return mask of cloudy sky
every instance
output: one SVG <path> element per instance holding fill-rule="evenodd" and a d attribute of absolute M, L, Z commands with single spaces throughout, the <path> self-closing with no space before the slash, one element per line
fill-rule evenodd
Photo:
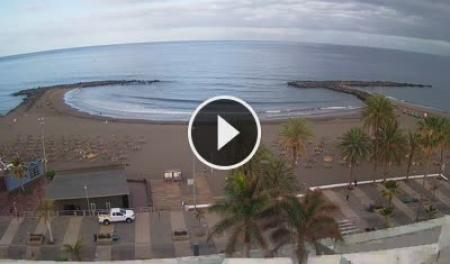
<path fill-rule="evenodd" d="M 50 0 L 1 0 L 0 5 L 0 56 L 54 49 L 84 46 L 139 42 L 187 40 L 278 40 L 344 44 L 401 49 L 429 53 L 450 55 L 450 0 L 444 0 L 86 0 L 72 1 Z"/>

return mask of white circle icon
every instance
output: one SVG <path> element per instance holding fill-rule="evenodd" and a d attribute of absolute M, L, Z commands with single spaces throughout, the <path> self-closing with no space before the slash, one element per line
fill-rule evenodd
<path fill-rule="evenodd" d="M 250 105 L 241 99 L 233 96 L 216 96 L 203 101 L 195 110 L 190 118 L 188 128 L 188 138 L 190 147 L 195 156 L 204 164 L 218 170 L 229 170 L 238 168 L 248 162 L 254 155 L 259 147 L 261 139 L 261 128 L 259 119 L 256 113 Z"/>

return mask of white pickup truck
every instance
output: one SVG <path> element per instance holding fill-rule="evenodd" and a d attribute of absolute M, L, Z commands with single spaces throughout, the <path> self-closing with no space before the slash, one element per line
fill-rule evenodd
<path fill-rule="evenodd" d="M 117 222 L 123 222 L 130 223 L 134 221 L 135 219 L 135 214 L 133 210 L 117 208 L 111 208 L 109 212 L 109 214 L 99 214 L 98 217 L 98 222 L 101 224 L 109 225 L 110 223 Z"/>

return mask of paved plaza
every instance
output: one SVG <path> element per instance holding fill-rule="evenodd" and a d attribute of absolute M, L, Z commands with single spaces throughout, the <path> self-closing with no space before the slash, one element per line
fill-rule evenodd
<path fill-rule="evenodd" d="M 117 223 L 107 226 L 98 224 L 95 216 L 63 216 L 55 217 L 51 220 L 55 243 L 51 245 L 45 244 L 39 247 L 29 245 L 28 238 L 30 233 L 43 233 L 48 235 L 43 219 L 33 218 L 22 218 L 0 217 L 0 254 L 2 258 L 25 259 L 63 260 L 66 256 L 62 249 L 64 244 L 74 244 L 79 238 L 83 242 L 82 260 L 116 260 L 177 257 L 193 255 L 193 244 L 200 244 L 200 254 L 208 255 L 220 252 L 215 247 L 213 242 L 206 243 L 206 231 L 207 225 L 205 219 L 198 220 L 193 212 L 179 211 L 146 212 L 137 213 L 136 221 L 130 224 L 124 223 Z M 94 239 L 94 233 L 112 232 L 120 238 L 109 245 L 97 245 Z M 186 228 L 190 234 L 189 238 L 178 240 L 173 239 L 172 235 L 175 226 Z M 200 225 L 205 232 L 198 232 Z"/>
<path fill-rule="evenodd" d="M 64 244 L 73 244 L 78 240 L 82 240 L 83 246 L 81 254 L 83 260 L 115 260 L 180 257 L 185 256 L 192 256 L 194 245 L 199 245 L 199 255 L 206 255 L 222 253 L 225 246 L 227 233 L 220 237 L 214 237 L 210 242 L 206 240 L 207 232 L 220 218 L 216 215 L 207 213 L 204 218 L 197 219 L 195 212 L 188 212 L 181 210 L 138 212 L 135 223 L 116 223 L 109 226 L 99 225 L 95 216 L 61 216 L 55 217 L 51 220 L 55 243 L 38 246 L 29 245 L 28 240 L 30 233 L 47 233 L 46 227 L 43 219 L 30 217 L 24 218 L 0 217 L 0 254 L 1 258 L 25 259 L 62 260 L 66 257 L 62 249 Z M 381 194 L 381 190 L 385 187 L 380 183 L 361 184 L 349 192 L 346 188 L 324 189 L 325 196 L 339 206 L 340 210 L 336 214 L 342 234 L 350 234 L 369 230 L 386 228 L 386 221 L 378 212 L 368 210 L 370 205 L 385 205 L 386 201 Z M 413 179 L 408 181 L 399 181 L 399 190 L 392 200 L 394 212 L 390 221 L 391 226 L 396 226 L 408 224 L 415 222 L 415 216 L 423 188 L 421 179 Z M 450 183 L 440 178 L 429 178 L 426 184 L 425 206 L 431 204 L 437 209 L 436 218 L 446 214 L 450 214 Z M 118 235 L 118 240 L 109 245 L 98 245 L 94 239 L 94 234 L 108 231 Z M 173 232 L 179 229 L 187 229 L 189 237 L 183 239 L 177 239 L 173 238 Z M 426 214 L 421 211 L 422 220 Z"/>

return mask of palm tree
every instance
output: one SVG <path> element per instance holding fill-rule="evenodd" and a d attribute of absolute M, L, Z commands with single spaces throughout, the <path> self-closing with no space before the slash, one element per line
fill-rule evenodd
<path fill-rule="evenodd" d="M 374 138 L 374 150 L 372 158 L 374 162 L 374 179 L 375 181 L 377 166 L 378 168 L 379 156 L 378 157 L 380 145 L 379 147 L 380 130 L 386 123 L 396 119 L 395 118 L 394 107 L 390 100 L 384 96 L 380 95 L 375 95 L 369 97 L 366 102 L 366 106 L 362 113 L 362 119 L 366 128 L 368 128 Z"/>
<path fill-rule="evenodd" d="M 446 119 L 446 124 L 444 134 L 444 142 L 441 154 L 441 174 L 444 174 L 445 172 L 446 162 L 445 164 L 444 150 L 445 150 L 450 148 L 450 120 L 448 119 Z"/>
<path fill-rule="evenodd" d="M 273 154 L 268 148 L 263 145 L 261 145 L 258 150 L 252 158 L 252 159 L 242 166 L 237 169 L 239 171 L 248 177 L 258 177 L 262 172 L 263 168 L 267 162 L 268 163 L 273 157 Z"/>
<path fill-rule="evenodd" d="M 69 255 L 70 260 L 75 261 L 80 261 L 82 260 L 81 255 L 81 251 L 83 247 L 83 243 L 82 240 L 77 240 L 74 245 L 66 244 L 63 247 L 63 251 L 67 254 Z"/>
<path fill-rule="evenodd" d="M 418 124 L 423 130 L 425 126 L 427 130 L 433 130 L 433 136 L 437 142 L 437 148 L 439 148 L 440 154 L 441 174 L 444 167 L 445 160 L 444 155 L 445 149 L 449 147 L 450 143 L 450 121 L 446 117 L 438 116 L 431 116 L 426 118 L 422 121 L 422 125 Z"/>
<path fill-rule="evenodd" d="M 54 243 L 54 240 L 52 231 L 50 218 L 52 214 L 54 211 L 54 205 L 53 201 L 49 200 L 42 200 L 38 208 L 39 216 L 44 219 L 44 223 L 46 224 L 49 235 L 49 241 L 50 243 Z"/>
<path fill-rule="evenodd" d="M 438 134 L 439 141 L 440 157 L 440 173 L 443 173 L 443 171 L 445 167 L 445 160 L 444 155 L 445 149 L 447 149 L 450 145 L 450 122 L 446 117 L 438 116 L 434 116 L 429 118 L 434 119 L 435 119 L 433 123 L 435 124 L 435 129 Z"/>
<path fill-rule="evenodd" d="M 313 131 L 305 120 L 300 118 L 296 118 L 294 119 L 290 119 L 282 125 L 280 132 L 280 141 L 281 145 L 285 150 L 289 152 L 292 160 L 293 164 L 297 164 L 298 160 L 298 157 L 306 154 L 307 150 L 306 147 L 308 139 L 309 141 L 313 136 Z"/>
<path fill-rule="evenodd" d="M 26 175 L 27 171 L 27 168 L 24 163 L 18 155 L 12 162 L 12 170 L 16 178 L 21 181 L 21 189 L 23 192 L 25 191 L 24 186 L 23 179 Z"/>
<path fill-rule="evenodd" d="M 266 251 L 269 246 L 263 234 L 263 229 L 260 221 L 266 208 L 267 201 L 266 196 L 260 194 L 258 190 L 260 177 L 250 177 L 242 173 L 242 171 L 235 171 L 227 180 L 225 188 L 225 198 L 217 202 L 209 208 L 209 211 L 219 214 L 223 217 L 213 228 L 208 236 L 208 240 L 215 235 L 221 234 L 228 230 L 231 233 L 227 243 L 225 251 L 227 255 L 231 255 L 236 251 L 237 247 L 243 248 L 243 255 L 249 258 L 251 246 L 256 244 Z"/>
<path fill-rule="evenodd" d="M 408 150 L 408 158 L 406 172 L 406 177 L 407 181 L 409 179 L 411 167 L 414 160 L 416 156 L 418 148 L 420 147 L 420 134 L 413 132 L 409 131 L 407 139 L 408 143 L 407 142 Z"/>
<path fill-rule="evenodd" d="M 396 193 L 397 195 L 399 187 L 399 186 L 397 182 L 395 181 L 387 181 L 383 184 L 385 188 L 381 190 L 381 194 L 388 202 L 390 207 L 392 207 L 392 200 Z"/>
<path fill-rule="evenodd" d="M 288 243 L 295 243 L 298 262 L 301 263 L 306 259 L 305 248 L 306 242 L 311 244 L 315 247 L 317 255 L 319 252 L 319 239 L 330 238 L 338 240 L 342 239 L 337 222 L 331 215 L 337 208 L 334 204 L 328 202 L 324 197 L 320 190 L 316 190 L 307 192 L 301 201 L 293 197 L 283 203 L 284 223 L 280 223 L 278 228 L 270 235 L 275 244 L 275 250 Z"/>
<path fill-rule="evenodd" d="M 394 210 L 394 207 L 390 206 L 389 207 L 385 207 L 379 210 L 379 212 L 384 218 L 385 222 L 387 226 L 387 227 L 391 227 L 391 224 L 390 219 L 393 214 Z"/>
<path fill-rule="evenodd" d="M 260 192 L 268 195 L 271 201 L 278 201 L 288 196 L 294 196 L 299 189 L 299 185 L 296 177 L 291 168 L 283 158 L 279 158 L 272 154 L 268 154 L 266 158 L 262 164 L 262 168 L 260 176 L 261 177 Z"/>
<path fill-rule="evenodd" d="M 435 218 L 438 211 L 431 203 L 430 205 L 425 208 L 425 213 L 427 217 L 427 219 L 431 219 Z"/>
<path fill-rule="evenodd" d="M 378 146 L 378 160 L 382 162 L 383 166 L 383 176 L 384 180 L 386 180 L 391 164 L 394 163 L 401 164 L 401 163 L 405 156 L 406 151 L 407 141 L 402 131 L 399 129 L 398 122 L 393 120 L 387 122 L 381 127 L 379 131 Z"/>
<path fill-rule="evenodd" d="M 360 162 L 368 158 L 371 148 L 371 144 L 369 136 L 360 128 L 352 128 L 344 134 L 339 145 L 340 151 L 343 158 L 346 162 L 350 170 L 348 179 L 349 185 L 349 190 L 353 179 L 353 170 L 357 165 Z"/>
<path fill-rule="evenodd" d="M 423 206 L 424 194 L 425 190 L 426 179 L 429 173 L 429 168 L 431 161 L 436 149 L 441 145 L 444 139 L 440 131 L 441 125 L 441 120 L 435 117 L 427 117 L 419 122 L 420 143 L 422 152 L 425 157 L 425 172 L 423 176 L 422 183 L 422 189 L 419 205 L 416 212 L 416 222 L 419 218 L 419 211 Z"/>

